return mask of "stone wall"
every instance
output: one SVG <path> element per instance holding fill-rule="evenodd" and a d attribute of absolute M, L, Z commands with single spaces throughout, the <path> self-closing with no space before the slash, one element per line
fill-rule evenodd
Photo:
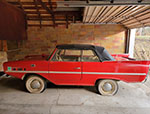
<path fill-rule="evenodd" d="M 108 25 L 103 24 L 101 25 L 94 25 L 72 24 L 74 25 L 69 25 L 69 28 L 67 29 L 66 30 L 65 26 L 60 26 L 55 28 L 51 27 L 41 27 L 43 28 L 35 27 L 28 27 L 28 32 L 27 30 L 28 36 L 28 40 L 21 42 L 21 45 L 18 50 L 14 51 L 8 51 L 8 56 L 9 60 L 21 59 L 22 58 L 27 55 L 40 54 L 50 54 L 57 44 L 92 44 L 102 46 L 104 46 L 109 52 L 114 53 L 124 53 L 125 49 L 125 37 L 126 37 L 125 33 L 126 29 L 123 26 L 119 25 L 108 24 Z"/>

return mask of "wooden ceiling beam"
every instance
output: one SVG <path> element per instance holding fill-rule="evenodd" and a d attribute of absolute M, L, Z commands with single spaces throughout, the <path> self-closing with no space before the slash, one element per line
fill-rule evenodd
<path fill-rule="evenodd" d="M 17 2 L 20 6 L 20 7 L 22 10 L 25 16 L 24 15 L 25 23 L 25 27 L 27 30 L 27 20 L 28 18 L 23 6 L 20 0 L 17 1 L 19 2 Z"/>
<path fill-rule="evenodd" d="M 24 8 L 20 0 L 18 0 L 18 3 L 20 7 L 23 11 L 23 13 L 24 11 L 25 13 Z"/>
<path fill-rule="evenodd" d="M 76 19 L 77 21 L 76 16 L 72 16 L 74 17 L 71 19 L 73 19 L 73 23 L 76 23 Z"/>
<path fill-rule="evenodd" d="M 66 15 L 66 28 L 68 28 L 68 23 L 69 25 L 68 19 L 68 15 Z"/>
<path fill-rule="evenodd" d="M 31 10 L 36 8 L 33 6 L 24 6 L 24 10 Z M 21 9 L 20 5 L 14 5 L 17 7 Z M 40 10 L 44 8 L 40 6 L 39 6 L 38 6 Z M 57 7 L 55 6 L 51 7 L 54 9 Z"/>
<path fill-rule="evenodd" d="M 41 25 L 42 21 L 41 14 L 39 11 L 38 5 L 37 4 L 37 0 L 34 0 L 35 8 L 36 6 L 36 11 L 37 11 L 40 24 L 40 29 L 42 26 Z"/>
<path fill-rule="evenodd" d="M 103 18 L 105 18 L 106 14 L 114 7 L 112 6 L 108 6 L 99 18 L 96 22 L 96 23 L 100 23 L 98 22 L 102 23 Z"/>
<path fill-rule="evenodd" d="M 122 10 L 126 9 L 127 6 L 118 6 L 118 8 L 110 15 L 109 16 L 111 17 L 107 17 L 109 18 L 104 21 L 106 22 L 111 22 L 111 20 L 112 20 L 117 17 L 117 16 Z"/>
<path fill-rule="evenodd" d="M 45 26 L 49 27 L 53 27 L 53 24 L 42 24 L 42 26 L 44 26 L 47 27 Z M 37 27 L 35 26 L 40 27 L 40 24 L 28 24 L 28 26 L 32 26 Z M 65 25 L 65 23 L 56 23 L 56 26 L 55 27 L 59 25 Z"/>
<path fill-rule="evenodd" d="M 32 9 L 30 10 L 35 9 L 35 7 L 29 6 L 24 6 L 24 9 L 30 9 L 28 10 Z M 43 9 L 43 7 L 39 6 L 39 10 Z M 53 7 L 54 10 L 56 7 Z"/>
<path fill-rule="evenodd" d="M 114 0 L 110 0 L 110 3 L 114 3 Z"/>
<path fill-rule="evenodd" d="M 32 27 L 38 27 L 42 26 L 47 27 L 45 26 L 49 27 L 53 27 L 53 25 L 46 24 L 48 25 L 44 24 L 46 25 L 34 24 L 28 24 L 29 28 L 30 27 L 34 26 Z"/>
<path fill-rule="evenodd" d="M 45 3 L 43 2 L 41 1 L 43 0 L 38 0 L 38 1 L 41 5 L 48 13 L 52 15 L 53 23 L 53 27 L 55 27 L 55 18 L 53 10 L 49 9 Z"/>
<path fill-rule="evenodd" d="M 38 24 L 42 26 L 39 27 L 42 27 L 43 25 L 42 21 L 48 21 L 46 22 L 50 21 L 50 23 L 53 23 L 53 27 L 58 26 L 56 25 L 61 23 L 58 22 L 61 21 L 67 24 L 65 25 L 68 26 L 69 24 L 69 23 L 73 22 L 75 23 L 76 21 L 81 22 L 82 18 L 81 20 L 81 11 L 54 11 L 54 10 L 57 6 L 56 2 L 51 2 L 51 0 L 48 0 L 48 2 L 44 2 L 44 0 L 34 0 L 31 2 L 20 2 L 20 0 L 16 1 L 18 2 L 8 2 L 10 3 L 21 9 L 23 9 L 24 13 L 25 13 L 27 18 L 26 17 L 26 22 L 28 21 L 28 24 L 30 24 L 29 22 L 32 21 L 37 21 L 35 22 L 39 21 L 40 23 Z M 67 18 L 66 16 L 67 14 Z M 56 23 L 57 20 L 57 24 Z"/>
<path fill-rule="evenodd" d="M 22 2 L 23 5 L 34 5 L 34 2 Z M 10 3 L 14 5 L 19 5 L 19 3 L 14 1 L 15 2 L 10 2 L 12 1 L 8 2 L 9 3 Z M 56 2 L 51 2 L 52 6 L 57 6 Z M 42 2 L 46 5 L 49 5 L 49 2 Z M 37 4 L 40 5 L 40 3 Z"/>
<path fill-rule="evenodd" d="M 90 0 L 86 0 L 87 4 L 91 1 Z"/>
<path fill-rule="evenodd" d="M 142 13 L 140 13 L 134 16 L 137 18 L 138 18 L 146 16 L 150 14 L 150 10 L 146 11 Z M 133 18 L 131 16 L 130 18 L 122 22 L 123 23 L 125 23 L 132 20 Z"/>
<path fill-rule="evenodd" d="M 145 27 L 150 26 L 150 23 L 146 23 L 146 24 L 142 26 L 139 24 L 128 26 L 127 27 L 131 29 L 134 28 Z"/>
<path fill-rule="evenodd" d="M 27 20 L 31 21 L 29 20 L 34 21 L 39 21 L 39 19 L 37 18 L 30 18 Z M 48 18 L 44 18 L 46 19 L 42 19 L 42 21 L 52 21 L 52 19 Z M 66 21 L 66 19 L 55 19 L 55 21 Z M 72 21 L 73 19 L 72 18 L 68 18 L 68 21 Z M 75 23 L 77 21 L 79 21 L 79 19 L 75 21 L 72 22 Z"/>
<path fill-rule="evenodd" d="M 54 13 L 53 11 L 54 15 L 67 15 L 74 16 L 72 15 L 79 16 L 80 15 L 80 11 L 54 11 Z M 24 11 L 28 14 L 38 14 L 37 11 Z M 42 14 L 50 14 L 46 11 L 38 11 Z"/>
<path fill-rule="evenodd" d="M 120 18 L 120 16 L 123 12 L 127 12 L 131 7 L 132 6 L 120 6 L 124 8 L 120 8 L 122 9 L 118 11 L 111 19 L 107 20 L 107 22 L 114 22 L 119 16 Z"/>
<path fill-rule="evenodd" d="M 149 19 L 150 22 L 150 12 L 149 14 L 142 16 L 138 17 L 134 17 L 137 19 L 141 21 Z M 131 20 L 124 22 L 123 23 L 123 24 L 134 23 L 135 21 L 135 20 L 132 16 L 132 20 Z"/>
<path fill-rule="evenodd" d="M 114 20 L 110 20 L 113 22 L 120 22 L 120 21 L 125 19 L 122 19 L 127 17 L 125 15 L 137 7 L 138 6 L 128 6 L 127 8 L 122 11 L 117 15 L 117 18 L 112 19 Z M 118 18 L 118 17 L 122 17 L 120 18 Z"/>
<path fill-rule="evenodd" d="M 130 13 L 128 11 L 128 15 L 124 15 L 126 16 L 126 18 L 119 21 L 117 22 L 120 23 L 121 23 L 126 20 L 130 18 L 130 17 L 134 17 L 138 14 L 148 10 L 150 9 L 150 6 L 142 6 L 138 8 L 133 9 L 135 10 Z"/>
<path fill-rule="evenodd" d="M 148 13 L 146 13 L 147 15 L 150 11 L 150 8 L 148 8 L 140 12 L 133 14 L 135 15 L 129 16 L 126 20 L 122 20 L 121 23 L 128 21 L 129 19 L 132 20 L 129 18 L 132 18 L 132 16 L 137 17 L 135 16 L 148 11 Z M 139 16 L 138 15 L 138 17 L 139 17 Z M 145 14 L 144 14 L 144 15 L 145 15 Z"/>
<path fill-rule="evenodd" d="M 137 19 L 141 22 L 139 23 L 143 23 L 141 24 L 145 23 L 150 22 L 150 17 L 146 17 L 148 18 L 145 18 L 141 20 Z M 130 25 L 134 23 L 137 23 L 137 21 L 133 21 L 128 23 L 122 23 L 125 25 Z M 135 20 L 136 20 L 136 19 L 135 18 Z"/>
<path fill-rule="evenodd" d="M 103 6 L 105 7 L 102 7 L 101 11 L 99 12 L 97 16 L 93 21 L 95 24 L 99 18 L 100 19 L 106 10 L 107 8 L 107 6 Z"/>
<path fill-rule="evenodd" d="M 50 0 L 48 0 L 49 6 L 50 4 L 50 9 L 53 11 L 52 1 Z"/>
<path fill-rule="evenodd" d="M 43 19 L 47 18 L 51 18 L 52 20 L 52 16 L 47 15 L 45 16 L 46 15 L 41 15 L 42 20 Z M 61 19 L 66 17 L 63 15 L 56 15 L 56 17 L 55 15 L 56 19 Z M 38 15 L 30 15 L 27 17 L 32 18 L 38 18 Z M 80 17 L 76 17 L 77 21 L 78 20 L 82 19 Z M 68 15 L 69 18 L 72 18 L 72 15 Z M 75 16 L 74 14 L 73 16 Z"/>

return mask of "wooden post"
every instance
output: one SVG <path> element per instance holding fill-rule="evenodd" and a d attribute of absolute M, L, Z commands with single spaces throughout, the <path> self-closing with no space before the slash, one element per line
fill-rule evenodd
<path fill-rule="evenodd" d="M 129 53 L 129 49 L 130 37 L 130 29 L 126 28 L 125 35 L 125 53 Z"/>
<path fill-rule="evenodd" d="M 21 41 L 16 42 L 18 43 L 18 48 L 21 48 Z"/>
<path fill-rule="evenodd" d="M 2 51 L 2 40 L 0 40 L 0 51 Z"/>
<path fill-rule="evenodd" d="M 7 51 L 8 50 L 7 45 L 7 40 L 3 40 L 3 51 Z"/>
<path fill-rule="evenodd" d="M 68 30 L 68 15 L 66 15 L 66 27 Z"/>

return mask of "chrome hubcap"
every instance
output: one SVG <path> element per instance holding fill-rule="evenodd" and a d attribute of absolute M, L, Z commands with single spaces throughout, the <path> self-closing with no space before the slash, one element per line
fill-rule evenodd
<path fill-rule="evenodd" d="M 31 82 L 31 87 L 32 89 L 36 89 L 40 88 L 41 85 L 39 81 L 37 80 L 35 80 Z"/>
<path fill-rule="evenodd" d="M 103 86 L 103 90 L 107 92 L 112 90 L 112 85 L 111 84 L 107 82 L 107 84 L 106 82 Z"/>

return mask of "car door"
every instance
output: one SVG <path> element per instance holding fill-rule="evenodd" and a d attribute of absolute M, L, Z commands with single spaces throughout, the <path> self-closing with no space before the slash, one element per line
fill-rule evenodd
<path fill-rule="evenodd" d="M 54 55 L 50 61 L 49 68 L 49 73 L 51 80 L 53 80 L 55 83 L 60 84 L 74 84 L 80 80 L 81 78 L 81 50 L 62 49 L 57 49 Z"/>
<path fill-rule="evenodd" d="M 98 73 L 106 71 L 107 70 L 109 70 L 109 67 L 108 69 L 109 65 L 107 68 L 105 67 L 109 64 L 106 65 L 104 62 L 100 62 L 100 60 L 96 53 L 92 50 L 83 50 L 82 55 L 82 69 L 83 67 L 82 72 L 82 82 L 86 84 L 87 85 L 93 85 L 95 84 L 95 80 L 100 76 L 102 76 Z"/>

